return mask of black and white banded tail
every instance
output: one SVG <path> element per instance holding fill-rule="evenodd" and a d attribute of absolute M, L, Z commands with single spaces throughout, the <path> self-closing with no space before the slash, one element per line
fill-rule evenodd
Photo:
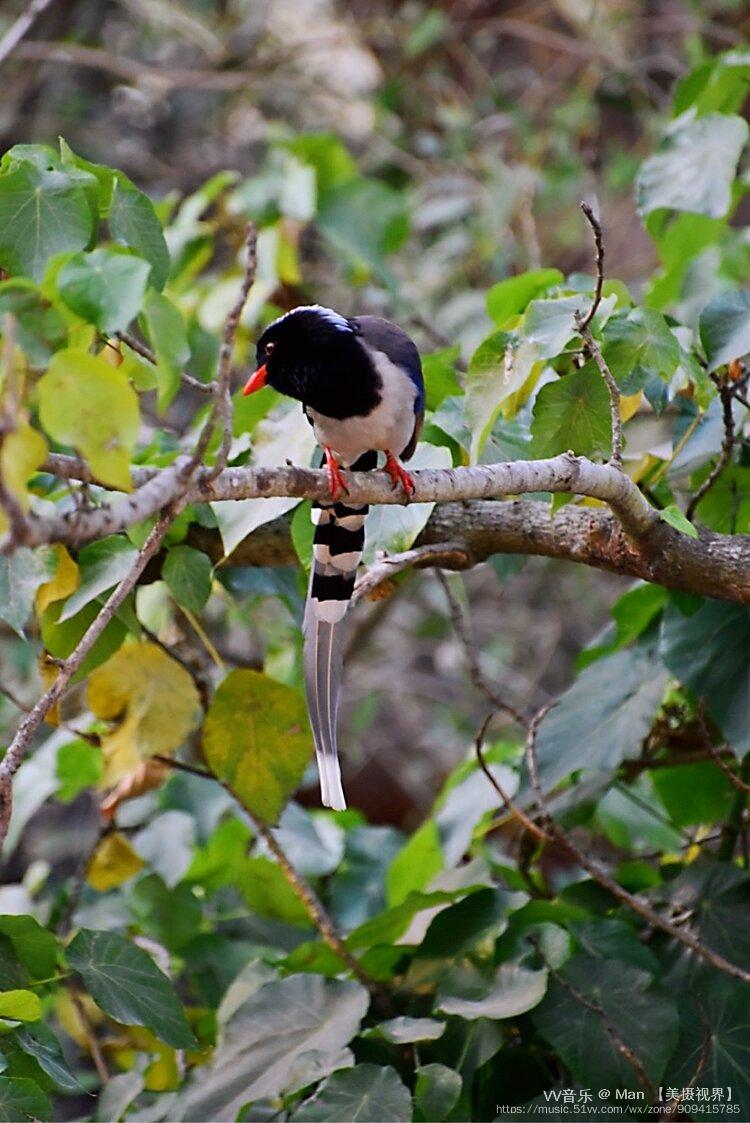
<path fill-rule="evenodd" d="M 304 675 L 309 714 L 314 737 L 323 806 L 343 811 L 347 807 L 341 781 L 337 744 L 337 720 L 343 661 L 343 622 L 354 587 L 356 575 L 364 544 L 364 524 L 369 508 L 337 502 L 332 504 L 313 504 L 312 516 L 315 527 L 313 542 L 313 560 L 303 626 L 304 642 Z M 377 466 L 377 453 L 366 453 L 351 467 L 356 470 L 371 470 Z"/>

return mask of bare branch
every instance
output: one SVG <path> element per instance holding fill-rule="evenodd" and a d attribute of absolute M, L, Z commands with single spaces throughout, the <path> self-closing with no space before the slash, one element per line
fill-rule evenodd
<path fill-rule="evenodd" d="M 591 306 L 585 317 L 579 312 L 575 313 L 574 318 L 577 330 L 584 342 L 584 350 L 595 362 L 606 385 L 610 399 L 612 450 L 610 463 L 620 469 L 622 461 L 622 423 L 620 411 L 620 393 L 613 376 L 590 329 L 591 324 L 601 301 L 604 278 L 604 244 L 601 224 L 589 203 L 581 202 L 581 208 L 593 232 L 596 255 L 596 281 L 594 295 Z"/>
<path fill-rule="evenodd" d="M 505 792 L 493 774 L 486 761 L 483 749 L 484 740 L 490 723 L 494 717 L 496 711 L 492 711 L 485 719 L 475 738 L 475 750 L 479 766 L 495 791 L 508 814 L 519 822 L 527 832 L 540 841 L 548 841 L 549 837 L 539 825 L 534 822 Z"/>
<path fill-rule="evenodd" d="M 534 936 L 529 936 L 529 941 L 537 952 L 549 973 L 564 990 L 584 1009 L 596 1015 L 601 1022 L 602 1027 L 617 1051 L 635 1071 L 638 1080 L 653 1105 L 659 1101 L 657 1091 L 647 1074 L 639 1055 L 624 1040 L 604 1007 L 585 996 L 549 963 L 542 950 L 540 943 Z"/>
<path fill-rule="evenodd" d="M 454 628 L 463 646 L 471 680 L 477 690 L 498 710 L 502 711 L 512 719 L 525 730 L 528 724 L 526 717 L 515 707 L 500 696 L 488 682 L 481 668 L 479 657 L 471 632 L 471 626 L 452 591 L 444 574 L 438 569 L 437 576 L 447 599 Z"/>
<path fill-rule="evenodd" d="M 235 339 L 241 315 L 255 277 L 257 262 L 257 230 L 250 222 L 245 242 L 246 262 L 240 291 L 224 322 L 216 379 L 213 389 L 213 404 L 207 420 L 200 435 L 188 468 L 189 473 L 202 462 L 217 424 L 221 423 L 222 437 L 214 466 L 205 474 L 203 482 L 207 484 L 216 478 L 226 466 L 232 438 L 231 363 Z"/>
<path fill-rule="evenodd" d="M 711 489 L 729 464 L 731 460 L 735 442 L 735 431 L 733 413 L 733 401 L 734 393 L 732 385 L 724 380 L 717 383 L 722 406 L 723 424 L 724 434 L 720 454 L 715 465 L 707 477 L 692 496 L 686 510 L 686 516 L 691 522 L 700 502 Z"/>
<path fill-rule="evenodd" d="M 454 543 L 449 542 L 440 544 L 419 546 L 397 554 L 383 556 L 361 574 L 357 581 L 352 598 L 352 604 L 373 595 L 380 586 L 407 568 L 421 568 L 445 565 L 452 569 L 468 568 L 474 563 L 460 542 Z"/>
<path fill-rule="evenodd" d="M 118 332 L 116 337 L 142 358 L 151 364 L 156 366 L 157 360 L 155 354 L 147 345 L 131 334 L 126 332 Z M 204 394 L 212 394 L 214 390 L 214 384 L 204 382 L 185 372 L 181 372 L 180 378 L 183 384 Z"/>
<path fill-rule="evenodd" d="M 216 70 L 161 67 L 153 66 L 136 59 L 113 53 L 103 49 L 76 43 L 39 40 L 33 40 L 19 45 L 15 51 L 16 59 L 90 68 L 110 73 L 116 80 L 134 84 L 147 84 L 165 91 L 182 88 L 221 92 L 227 92 L 247 88 L 251 80 L 247 72 L 227 70 Z"/>
<path fill-rule="evenodd" d="M 539 725 L 547 711 L 541 710 L 530 721 L 526 742 L 525 759 L 531 783 L 546 831 L 569 852 L 581 868 L 616 899 L 629 908 L 652 926 L 659 929 L 717 970 L 750 985 L 750 972 L 727 960 L 723 956 L 704 945 L 692 932 L 676 925 L 661 915 L 639 898 L 630 893 L 619 884 L 599 862 L 583 853 L 572 841 L 567 833 L 552 816 L 540 786 L 537 767 L 536 750 L 536 738 Z"/>
<path fill-rule="evenodd" d="M 51 4 L 53 0 L 31 0 L 15 21 L 0 40 L 0 65 L 11 55 L 31 28 L 36 20 Z"/>
<path fill-rule="evenodd" d="M 315 927 L 326 944 L 371 993 L 383 1009 L 390 1007 L 390 999 L 386 991 L 368 974 L 359 961 L 351 952 L 339 934 L 334 922 L 310 886 L 294 867 L 273 832 L 237 794 L 227 783 L 210 771 L 164 756 L 155 756 L 153 759 L 174 769 L 219 783 L 244 810 L 251 820 L 257 834 L 263 841 L 276 860 L 289 885 L 303 905 Z"/>
<path fill-rule="evenodd" d="M 602 228 L 599 220 L 596 216 L 591 205 L 583 200 L 580 205 L 582 211 L 592 229 L 595 246 L 595 255 L 596 281 L 594 295 L 590 309 L 580 323 L 579 330 L 582 331 L 589 327 L 597 311 L 601 301 L 604 278 L 604 248 Z"/>

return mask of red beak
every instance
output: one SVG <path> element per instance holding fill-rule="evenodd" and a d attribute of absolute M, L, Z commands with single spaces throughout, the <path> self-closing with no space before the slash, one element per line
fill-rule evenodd
<path fill-rule="evenodd" d="M 266 365 L 264 364 L 253 373 L 247 382 L 243 390 L 243 397 L 261 389 L 266 383 Z"/>

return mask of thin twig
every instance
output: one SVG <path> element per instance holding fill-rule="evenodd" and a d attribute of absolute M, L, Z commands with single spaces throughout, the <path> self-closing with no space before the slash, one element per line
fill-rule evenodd
<path fill-rule="evenodd" d="M 588 312 L 581 322 L 579 330 L 587 329 L 592 321 L 601 302 L 604 279 L 604 246 L 602 229 L 600 221 L 596 216 L 592 207 L 583 200 L 580 205 L 582 211 L 590 225 L 593 233 L 596 255 L 595 259 L 596 277 L 595 291 L 591 306 Z"/>
<path fill-rule="evenodd" d="M 540 711 L 531 720 L 528 730 L 525 756 L 530 780 L 545 828 L 572 856 L 583 870 L 614 897 L 654 927 L 659 929 L 680 943 L 697 956 L 718 970 L 745 983 L 750 985 L 750 973 L 704 945 L 694 934 L 679 927 L 662 916 L 643 901 L 626 890 L 595 860 L 584 854 L 572 841 L 567 833 L 552 816 L 540 786 L 536 756 L 536 734 L 545 712 Z"/>
<path fill-rule="evenodd" d="M 130 570 L 111 594 L 70 656 L 61 662 L 55 681 L 22 720 L 0 764 L 0 845 L 4 840 L 8 829 L 12 807 L 12 781 L 37 730 L 47 715 L 58 702 L 95 643 L 133 589 L 149 561 L 157 552 L 174 519 L 184 504 L 185 500 L 178 500 L 159 518 Z"/>
<path fill-rule="evenodd" d="M 529 721 L 520 710 L 500 697 L 487 681 L 482 670 L 471 632 L 469 623 L 451 589 L 447 579 L 441 570 L 437 570 L 437 577 L 442 586 L 447 599 L 454 628 L 463 646 L 471 680 L 475 687 L 495 708 L 508 714 L 517 724 L 526 729 Z"/>
<path fill-rule="evenodd" d="M 128 332 L 117 332 L 117 338 L 142 358 L 152 365 L 157 365 L 157 358 L 153 351 L 144 343 Z M 180 378 L 183 384 L 204 394 L 212 394 L 214 388 L 212 382 L 206 383 L 185 372 L 181 372 Z"/>
<path fill-rule="evenodd" d="M 232 438 L 231 373 L 231 363 L 236 335 L 241 315 L 255 277 L 257 262 L 257 230 L 250 222 L 245 242 L 246 258 L 245 268 L 239 293 L 225 320 L 217 367 L 217 377 L 213 385 L 213 402 L 209 416 L 202 430 L 190 463 L 193 468 L 202 462 L 216 426 L 220 423 L 222 432 L 221 443 L 213 466 L 202 479 L 202 483 L 208 484 L 215 479 L 226 466 Z"/>
<path fill-rule="evenodd" d="M 302 904 L 315 927 L 326 944 L 372 994 L 384 1009 L 390 1005 L 390 999 L 386 991 L 366 971 L 341 938 L 331 917 L 310 886 L 294 867 L 273 832 L 237 794 L 230 785 L 212 772 L 166 756 L 155 755 L 153 759 L 174 769 L 220 784 L 244 810 L 251 820 L 256 832 L 274 856 L 291 888 Z"/>
<path fill-rule="evenodd" d="M 97 1073 L 102 1084 L 107 1084 L 111 1078 L 95 1031 L 90 1021 L 80 994 L 72 985 L 69 989 L 69 995 L 79 1017 L 83 1033 Z"/>
<path fill-rule="evenodd" d="M 722 413 L 724 434 L 720 454 L 712 470 L 691 498 L 686 510 L 686 516 L 691 522 L 700 502 L 711 489 L 729 464 L 731 460 L 736 438 L 733 413 L 733 400 L 734 394 L 732 384 L 722 381 L 717 384 L 722 405 Z"/>
<path fill-rule="evenodd" d="M 585 350 L 595 362 L 606 385 L 610 399 L 612 449 L 610 463 L 617 468 L 622 468 L 622 423 L 620 409 L 620 393 L 614 378 L 591 331 L 590 326 L 601 302 L 604 279 L 604 244 L 601 224 L 589 203 L 581 202 L 581 208 L 592 230 L 596 254 L 596 281 L 594 295 L 591 306 L 584 317 L 576 310 L 574 317 L 576 328 L 583 341 Z"/>
<path fill-rule="evenodd" d="M 12 53 L 31 28 L 38 17 L 49 7 L 53 0 L 32 0 L 15 21 L 0 40 L 0 65 Z"/>
<path fill-rule="evenodd" d="M 483 745 L 487 729 L 494 716 L 496 711 L 492 710 L 485 719 L 475 738 L 475 751 L 479 765 L 486 777 L 497 794 L 509 815 L 520 823 L 528 833 L 540 841 L 549 841 L 549 837 L 518 805 L 514 803 L 501 786 L 489 767 L 484 756 Z"/>
<path fill-rule="evenodd" d="M 456 570 L 471 567 L 472 561 L 465 547 L 462 543 L 447 542 L 418 546 L 400 553 L 383 556 L 361 574 L 356 583 L 352 599 L 352 605 L 364 598 L 370 597 L 382 584 L 406 569 L 446 565 Z"/>
<path fill-rule="evenodd" d="M 599 1018 L 603 1028 L 617 1051 L 635 1071 L 638 1080 L 652 1103 L 656 1104 L 659 1100 L 657 1091 L 647 1074 L 639 1055 L 623 1039 L 604 1007 L 585 996 L 558 971 L 549 962 L 544 954 L 539 941 L 533 936 L 527 937 L 549 973 L 561 987 L 569 993 L 576 1003 Z"/>

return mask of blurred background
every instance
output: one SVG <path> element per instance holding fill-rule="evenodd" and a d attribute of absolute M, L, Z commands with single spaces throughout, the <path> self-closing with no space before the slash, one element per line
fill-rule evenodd
<path fill-rule="evenodd" d="M 349 312 L 376 312 L 398 320 L 428 353 L 457 343 L 466 358 L 488 330 L 485 290 L 500 278 L 542 265 L 591 273 L 591 245 L 579 211 L 580 199 L 597 195 L 605 227 L 608 275 L 627 281 L 635 295 L 655 264 L 654 250 L 635 209 L 632 187 L 637 166 L 655 146 L 676 80 L 704 57 L 747 42 L 750 12 L 742 0 L 530 0 L 524 3 L 295 0 L 53 0 L 1 68 L 0 135 L 3 150 L 15 143 L 66 140 L 82 156 L 119 167 L 162 203 L 165 216 L 208 181 L 226 193 L 211 217 L 213 235 L 226 227 L 225 260 L 208 260 L 203 325 L 215 330 L 226 302 L 210 292 L 210 277 L 233 259 L 240 220 L 275 221 L 281 241 L 266 298 L 281 308 L 312 300 Z M 392 598 L 358 610 L 346 684 L 342 734 L 350 799 L 374 821 L 411 826 L 424 814 L 447 771 L 464 755 L 489 704 L 472 686 L 461 645 L 451 625 L 443 586 L 427 571 L 411 578 Z M 625 586 L 620 579 L 542 559 L 500 559 L 450 583 L 470 616 L 484 672 L 516 705 L 537 707 L 570 683 L 576 656 L 608 622 L 608 607 Z M 235 570 L 239 609 L 213 598 L 207 616 L 210 640 L 222 657 L 237 665 L 282 664 L 297 623 L 280 593 L 294 581 L 292 572 Z M 179 213 L 194 238 L 202 214 L 214 197 L 208 187 Z M 0 37 L 24 6 L 19 0 L 1 0 Z M 30 663 L 15 669 L 29 700 L 39 686 L 25 679 Z M 318 145 L 322 154 L 316 184 L 309 181 Z M 7 705 L 0 716 L 10 729 L 18 711 Z"/>

